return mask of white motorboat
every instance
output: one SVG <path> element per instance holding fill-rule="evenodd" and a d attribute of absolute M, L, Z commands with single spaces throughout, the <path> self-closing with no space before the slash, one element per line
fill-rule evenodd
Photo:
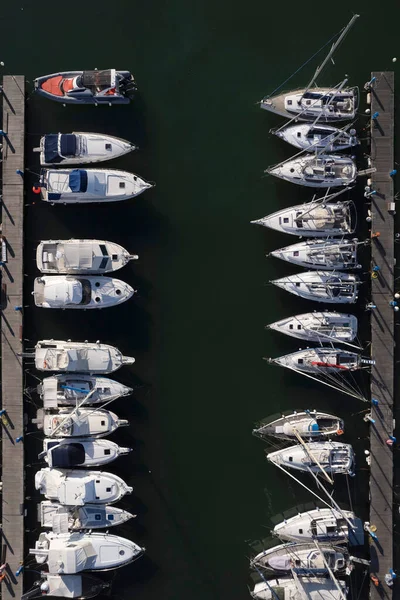
<path fill-rule="evenodd" d="M 58 133 L 56 134 L 46 134 L 40 138 L 40 147 L 34 148 L 34 152 L 40 152 L 40 164 L 43 166 L 53 166 L 76 165 L 101 162 L 117 158 L 137 149 L 137 147 L 129 142 L 123 139 L 103 134 L 80 132 L 75 132 L 67 134 Z"/>
<path fill-rule="evenodd" d="M 36 253 L 36 261 L 38 269 L 43 273 L 50 274 L 102 274 L 115 271 L 125 266 L 129 261 L 139 259 L 138 255 L 130 255 L 127 250 L 118 244 L 108 241 L 92 239 L 70 239 L 68 240 L 51 240 L 43 241 L 38 245 Z"/>
<path fill-rule="evenodd" d="M 102 466 L 111 462 L 120 456 L 130 453 L 133 449 L 118 446 L 117 444 L 109 440 L 104 439 L 76 438 L 74 440 L 64 439 L 54 440 L 50 438 L 43 439 L 43 452 L 39 453 L 39 458 L 43 458 L 51 468 L 70 469 L 78 467 L 93 467 Z"/>
<path fill-rule="evenodd" d="M 313 121 L 317 118 L 323 122 L 331 122 L 343 120 L 352 120 L 356 117 L 359 99 L 358 89 L 354 87 L 346 87 L 347 79 L 343 80 L 340 85 L 333 88 L 321 87 L 317 85 L 317 78 L 323 69 L 330 61 L 334 53 L 356 20 L 360 16 L 355 14 L 345 28 L 340 31 L 336 40 L 331 47 L 322 64 L 318 66 L 307 87 L 300 89 L 263 98 L 260 104 L 261 108 L 286 117 L 309 121 Z"/>
<path fill-rule="evenodd" d="M 260 422 L 253 431 L 253 435 L 262 439 L 266 439 L 270 436 L 282 439 L 298 439 L 299 434 L 304 439 L 308 439 L 312 440 L 330 437 L 343 434 L 344 430 L 344 424 L 343 420 L 333 415 L 314 410 L 312 411 L 309 410 L 301 412 L 295 412 L 273 419 L 267 418 Z"/>
<path fill-rule="evenodd" d="M 112 505 L 86 504 L 80 507 L 70 506 L 65 506 L 55 502 L 47 501 L 42 501 L 39 506 L 40 508 L 40 522 L 42 527 L 48 528 L 52 529 L 55 533 L 65 533 L 68 531 L 77 531 L 85 529 L 99 529 L 123 524 L 135 516 L 128 512 Z"/>
<path fill-rule="evenodd" d="M 267 460 L 272 463 L 282 467 L 307 472 L 312 472 L 319 475 L 323 469 L 326 473 L 334 475 L 340 474 L 353 475 L 355 458 L 353 449 L 351 445 L 339 442 L 325 441 L 320 442 L 316 441 L 306 444 L 298 444 L 267 454 Z"/>
<path fill-rule="evenodd" d="M 327 341 L 349 343 L 357 337 L 358 321 L 354 315 L 325 311 L 300 314 L 280 320 L 266 326 L 267 329 L 271 329 L 302 340 L 317 342 L 325 342 Z"/>
<path fill-rule="evenodd" d="M 251 559 L 250 564 L 251 568 L 270 570 L 284 574 L 291 574 L 292 570 L 299 576 L 321 576 L 329 574 L 328 567 L 336 576 L 345 575 L 348 569 L 350 570 L 349 553 L 341 547 L 337 547 L 324 543 L 317 546 L 312 542 L 299 544 L 291 542 L 280 545 L 264 550 Z"/>
<path fill-rule="evenodd" d="M 49 99 L 66 104 L 93 104 L 97 105 L 128 104 L 136 88 L 134 77 L 129 71 L 110 69 L 101 70 L 95 69 L 91 70 L 70 71 L 54 73 L 36 78 L 34 82 L 34 89 L 36 93 Z"/>
<path fill-rule="evenodd" d="M 53 375 L 44 379 L 37 387 L 37 390 L 43 403 L 44 409 L 55 409 L 59 406 L 68 405 L 66 406 L 86 405 L 108 403 L 118 398 L 127 396 L 132 393 L 132 389 L 114 380 L 108 378 L 82 374 L 63 374 L 59 375 Z"/>
<path fill-rule="evenodd" d="M 342 600 L 346 593 L 346 583 L 340 580 L 335 582 L 327 578 L 303 577 L 295 579 L 287 577 L 269 580 L 267 581 L 263 580 L 255 584 L 254 588 L 250 593 L 251 597 L 260 600 L 306 600 Z"/>
<path fill-rule="evenodd" d="M 330 237 L 347 235 L 354 232 L 353 216 L 355 213 L 352 201 L 342 202 L 329 202 L 336 195 L 334 194 L 315 201 L 310 202 L 283 209 L 265 217 L 251 222 L 257 224 L 279 231 L 293 235 L 309 237 Z"/>
<path fill-rule="evenodd" d="M 35 555 L 37 564 L 47 564 L 49 574 L 75 574 L 84 571 L 100 570 L 104 571 L 121 567 L 126 565 L 143 555 L 144 549 L 133 542 L 119 536 L 101 533 L 55 533 L 50 531 L 41 533 L 34 549 L 30 549 L 29 553 Z"/>
<path fill-rule="evenodd" d="M 110 583 L 105 582 L 98 578 L 88 574 L 72 575 L 51 574 L 42 572 L 40 575 L 42 578 L 36 581 L 30 590 L 21 595 L 21 600 L 29 600 L 35 598 L 42 598 L 46 596 L 66 598 L 74 598 L 80 600 L 85 600 L 106 592 L 110 587 Z"/>
<path fill-rule="evenodd" d="M 132 198 L 154 186 L 137 175 L 124 171 L 113 169 L 42 169 L 39 184 L 35 187 L 40 189 L 42 199 L 53 204 L 60 204 L 106 202 L 118 201 Z"/>
<path fill-rule="evenodd" d="M 82 506 L 89 503 L 94 504 L 111 504 L 117 502 L 126 494 L 130 494 L 134 489 L 129 486 L 119 477 L 113 474 L 107 472 L 87 470 L 63 470 L 46 467 L 42 469 L 35 474 L 35 488 L 49 500 L 55 501 L 63 505 L 72 506 Z"/>
<path fill-rule="evenodd" d="M 319 302 L 340 304 L 343 303 L 356 303 L 358 296 L 358 288 L 360 281 L 357 275 L 343 272 L 317 271 L 308 271 L 271 281 L 275 285 L 291 293 L 306 299 Z"/>
<path fill-rule="evenodd" d="M 42 409 L 38 409 L 36 418 L 31 420 L 38 428 L 43 430 L 44 435 L 51 438 L 82 437 L 100 438 L 109 435 L 119 427 L 129 425 L 129 421 L 119 419 L 116 414 L 107 410 L 101 409 L 86 408 L 84 407 L 76 409 L 65 407 L 63 408 L 55 409 L 56 411 L 48 412 Z"/>
<path fill-rule="evenodd" d="M 315 539 L 319 542 L 349 543 L 351 545 L 364 545 L 364 531 L 362 521 L 354 515 L 352 511 L 338 510 L 331 508 L 317 508 L 306 512 L 299 513 L 277 524 L 273 529 L 273 533 L 281 539 L 302 542 Z"/>
<path fill-rule="evenodd" d="M 337 373 L 361 369 L 364 364 L 368 365 L 371 364 L 371 360 L 362 358 L 360 354 L 353 352 L 332 347 L 317 347 L 311 348 L 301 349 L 295 352 L 278 357 L 273 359 L 269 359 L 272 363 L 298 371 L 309 373 L 314 373 L 323 371 L 325 373 Z"/>
<path fill-rule="evenodd" d="M 60 340 L 41 340 L 36 344 L 34 356 L 36 369 L 43 371 L 82 372 L 93 374 L 111 373 L 124 365 L 130 365 L 135 362 L 135 358 L 123 356 L 119 350 L 115 347 L 97 342 L 93 343 L 89 342 L 76 342 Z"/>
<path fill-rule="evenodd" d="M 360 244 L 356 238 L 352 240 L 342 239 L 343 240 L 332 239 L 312 239 L 281 248 L 271 252 L 266 256 L 272 256 L 291 263 L 308 268 L 334 270 L 360 269 L 363 266 L 357 262 L 357 251 Z"/>
<path fill-rule="evenodd" d="M 296 184 L 309 187 L 322 188 L 328 188 L 344 186 L 349 186 L 356 180 L 357 174 L 357 169 L 354 161 L 351 157 L 332 154 L 322 154 L 318 156 L 308 154 L 298 156 L 292 159 L 289 159 L 277 165 L 270 167 L 264 171 L 269 174 Z"/>
<path fill-rule="evenodd" d="M 59 309 L 101 309 L 121 304 L 132 297 L 135 291 L 130 285 L 118 279 L 102 276 L 57 275 L 35 277 L 33 294 L 36 307 Z"/>
<path fill-rule="evenodd" d="M 272 133 L 298 149 L 310 152 L 315 152 L 323 149 L 327 152 L 336 152 L 354 147 L 360 143 L 357 137 L 355 129 L 350 129 L 348 133 L 345 129 L 340 129 L 327 125 L 322 125 L 311 123 L 297 123 L 293 125 L 288 125 L 272 131 Z"/>

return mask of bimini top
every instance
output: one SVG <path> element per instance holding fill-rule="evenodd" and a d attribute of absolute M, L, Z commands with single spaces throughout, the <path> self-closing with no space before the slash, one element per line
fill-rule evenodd
<path fill-rule="evenodd" d="M 44 137 L 44 154 L 45 162 L 56 164 L 64 161 L 64 158 L 69 157 L 75 157 L 77 150 L 77 138 L 75 134 L 49 134 Z"/>
<path fill-rule="evenodd" d="M 66 444 L 60 444 L 58 441 L 53 443 L 48 443 L 48 450 L 51 449 L 52 457 L 52 466 L 59 468 L 68 468 L 76 466 L 82 466 L 85 462 L 85 449 L 82 444 L 73 442 Z"/>

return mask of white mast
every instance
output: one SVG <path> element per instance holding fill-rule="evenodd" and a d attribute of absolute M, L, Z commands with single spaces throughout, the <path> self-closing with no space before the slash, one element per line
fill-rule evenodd
<path fill-rule="evenodd" d="M 316 547 L 320 553 L 323 561 L 326 567 L 331 578 L 339 592 L 341 599 L 342 600 L 347 600 L 340 586 L 325 557 L 325 556 L 318 543 L 317 540 L 313 539 L 314 543 Z"/>
<path fill-rule="evenodd" d="M 360 15 L 354 14 L 347 26 L 343 29 L 341 34 L 334 44 L 332 46 L 330 51 L 320 66 L 318 66 L 312 78 L 305 91 L 306 93 L 314 83 L 316 86 L 316 79 L 320 74 L 327 63 L 331 58 L 334 53 L 340 44 L 343 40 L 354 23 Z"/>

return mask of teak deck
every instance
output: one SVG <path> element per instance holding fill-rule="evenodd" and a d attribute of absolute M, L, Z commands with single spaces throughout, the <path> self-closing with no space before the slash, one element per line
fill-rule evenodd
<path fill-rule="evenodd" d="M 2 409 L 6 410 L 2 420 L 2 547 L 6 546 L 7 577 L 2 581 L 1 590 L 2 600 L 19 599 L 23 591 L 23 573 L 16 577 L 16 572 L 24 560 L 24 452 L 23 443 L 16 443 L 16 438 L 23 435 L 23 371 L 22 358 L 17 355 L 22 352 L 22 328 L 23 312 L 14 308 L 23 306 L 23 230 L 24 186 L 23 175 L 17 174 L 17 170 L 24 171 L 25 109 L 25 76 L 4 76 L 2 97 L 3 105 L 3 130 L 8 135 L 0 140 L 3 144 L 2 181 L 2 232 L 6 244 L 7 260 L 2 268 L 2 321 L 1 325 L 2 339 L 1 349 L 2 355 Z"/>
<path fill-rule="evenodd" d="M 372 164 L 377 170 L 372 176 L 372 187 L 377 193 L 371 197 L 371 210 L 372 216 L 371 233 L 380 232 L 380 237 L 371 239 L 371 268 L 379 265 L 378 277 L 371 279 L 372 302 L 377 306 L 371 312 L 371 354 L 376 363 L 372 368 L 371 387 L 371 396 L 379 401 L 379 406 L 372 406 L 372 416 L 376 422 L 370 426 L 371 462 L 370 487 L 370 524 L 376 526 L 377 543 L 371 540 L 371 574 L 375 574 L 379 580 L 379 587 L 370 584 L 370 597 L 374 600 L 385 598 L 392 598 L 392 590 L 384 581 L 385 575 L 393 566 L 393 450 L 385 443 L 393 433 L 394 373 L 394 310 L 390 304 L 394 295 L 394 218 L 389 203 L 394 201 L 393 194 L 393 180 L 390 173 L 394 167 L 394 72 L 374 72 L 371 77 L 376 77 L 371 93 L 371 114 L 380 113 L 376 118 L 371 120 L 371 154 Z"/>

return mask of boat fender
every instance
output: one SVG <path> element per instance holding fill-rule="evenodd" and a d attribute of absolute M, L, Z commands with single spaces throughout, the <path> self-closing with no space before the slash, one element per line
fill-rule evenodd
<path fill-rule="evenodd" d="M 41 190 L 40 186 L 36 185 L 35 184 L 32 188 L 33 193 L 38 194 L 40 194 Z"/>
<path fill-rule="evenodd" d="M 337 431 L 337 435 L 343 435 L 344 433 L 345 432 L 341 429 L 338 429 Z"/>

